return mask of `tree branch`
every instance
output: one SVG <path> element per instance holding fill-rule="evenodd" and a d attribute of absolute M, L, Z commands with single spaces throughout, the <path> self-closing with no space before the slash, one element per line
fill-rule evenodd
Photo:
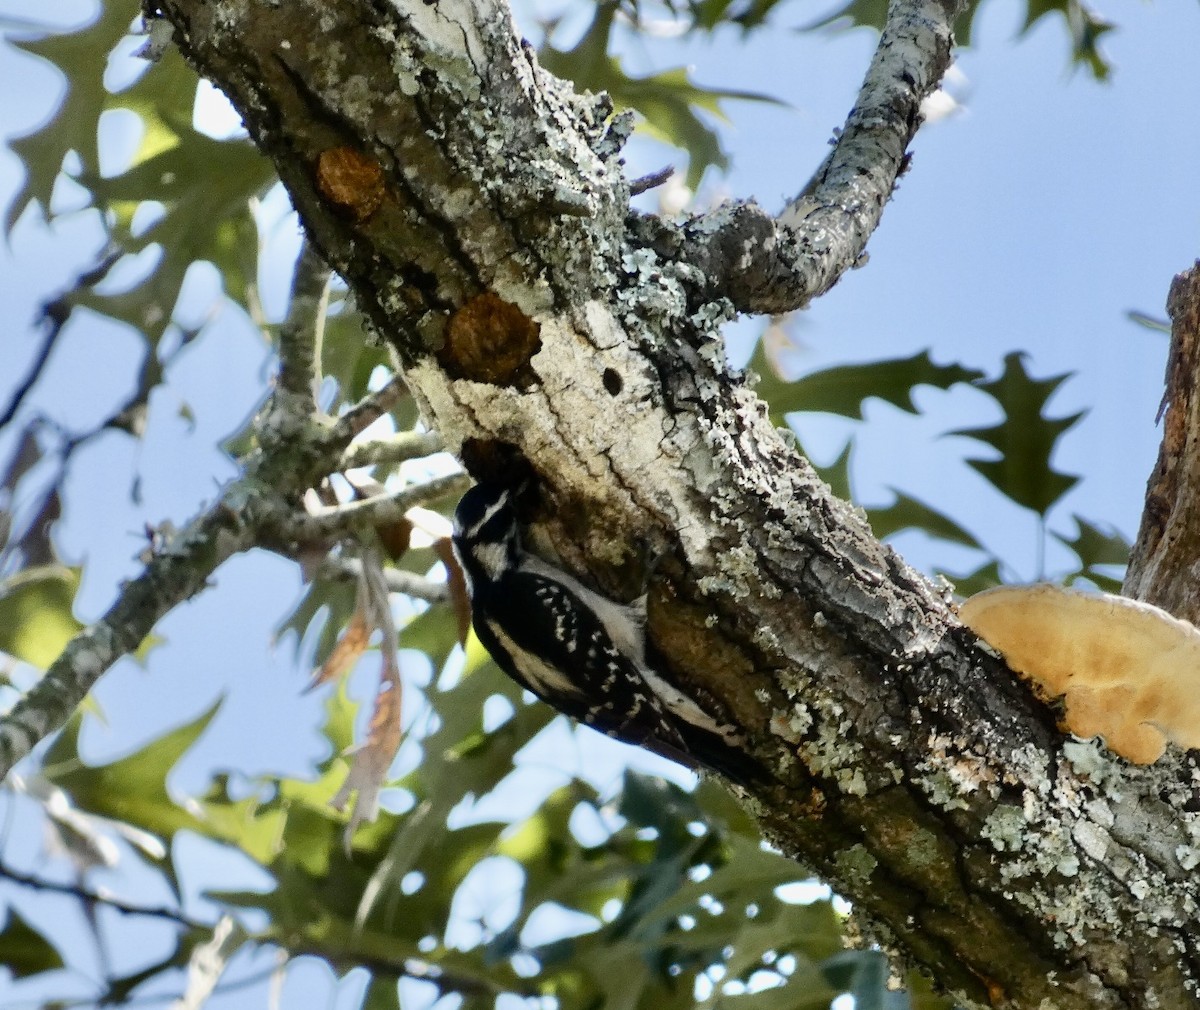
<path fill-rule="evenodd" d="M 44 305 L 41 316 L 48 324 L 46 334 L 40 347 L 25 376 L 13 391 L 9 404 L 0 414 L 0 429 L 10 423 L 40 377 L 62 330 L 74 309 L 73 297 L 82 289 L 96 285 L 104 279 L 121 256 L 121 252 L 107 252 L 96 265 L 78 277 L 72 288 Z"/>
<path fill-rule="evenodd" d="M 187 928 L 202 930 L 210 930 L 212 925 L 188 918 L 178 910 L 162 906 L 148 906 L 129 903 L 103 891 L 92 891 L 78 884 L 62 884 L 19 871 L 0 861 L 0 877 L 25 887 L 45 892 L 55 893 L 75 898 L 86 903 L 92 903 L 109 908 L 123 915 L 136 915 L 164 919 Z"/>
<path fill-rule="evenodd" d="M 442 437 L 436 432 L 402 432 L 388 439 L 374 440 L 352 444 L 343 455 L 338 466 L 344 470 L 374 465 L 393 465 L 430 455 L 443 450 L 444 444 Z"/>
<path fill-rule="evenodd" d="M 340 539 L 356 531 L 401 522 L 406 512 L 415 506 L 428 504 L 444 498 L 460 495 L 471 485 L 467 474 L 457 473 L 404 488 L 399 491 L 332 506 L 323 506 L 310 513 L 293 514 L 272 523 L 268 535 L 272 541 L 286 543 L 317 543 Z"/>
<path fill-rule="evenodd" d="M 643 221 L 640 227 L 661 253 L 697 265 L 707 277 L 709 295 L 728 297 L 737 311 L 776 314 L 798 309 L 831 288 L 846 270 L 861 264 L 866 244 L 909 161 L 907 150 L 922 121 L 921 102 L 936 90 L 950 63 L 953 22 L 966 6 L 961 0 L 891 0 L 887 21 L 855 104 L 826 159 L 803 190 L 775 220 L 753 201 L 726 205 L 678 226 Z"/>
<path fill-rule="evenodd" d="M 187 526 L 156 552 L 140 576 L 124 584 L 108 613 L 74 637 L 34 687 L 0 720 L 0 779 L 44 737 L 62 725 L 100 677 L 116 660 L 135 651 L 163 615 L 204 588 L 208 578 L 225 559 L 252 545 L 256 522 L 250 513 L 255 506 L 249 497 L 239 509 L 235 495 L 227 492 L 218 503 Z"/>
<path fill-rule="evenodd" d="M 407 571 L 389 567 L 384 567 L 383 572 L 388 591 L 435 603 L 446 602 L 450 597 L 448 584 L 444 582 L 435 582 Z M 362 563 L 356 559 L 346 558 L 329 558 L 322 564 L 319 574 L 323 577 L 331 577 L 357 581 L 362 576 L 363 570 Z"/>
<path fill-rule="evenodd" d="M 401 376 L 394 376 L 375 392 L 370 394 L 339 416 L 333 427 L 330 436 L 331 443 L 344 447 L 356 436 L 377 420 L 392 410 L 409 393 Z M 347 468 L 352 465 L 365 465 L 363 464 L 347 464 Z"/>
<path fill-rule="evenodd" d="M 331 272 L 309 242 L 305 241 L 302 245 L 293 276 L 288 314 L 280 329 L 279 345 L 280 367 L 278 378 L 279 390 L 298 397 L 308 397 L 311 410 L 316 408 L 315 392 L 319 377 L 319 348 L 324 329 L 328 298 L 328 288 Z"/>

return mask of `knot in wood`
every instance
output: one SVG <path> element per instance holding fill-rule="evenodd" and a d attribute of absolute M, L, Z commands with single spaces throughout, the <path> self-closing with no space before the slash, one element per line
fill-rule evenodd
<path fill-rule="evenodd" d="M 326 149 L 317 158 L 317 186 L 322 195 L 357 222 L 365 221 L 377 211 L 382 203 L 386 192 L 382 168 L 375 160 L 353 148 L 344 146 Z"/>
<path fill-rule="evenodd" d="M 517 307 L 489 291 L 470 299 L 452 315 L 447 329 L 445 343 L 437 354 L 440 362 L 451 376 L 497 385 L 523 385 L 536 381 L 536 377 L 528 366 L 529 360 L 540 348 L 540 326 Z"/>

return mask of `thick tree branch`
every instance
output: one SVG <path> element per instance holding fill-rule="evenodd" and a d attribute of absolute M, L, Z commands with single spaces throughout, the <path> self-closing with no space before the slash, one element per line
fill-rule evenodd
<path fill-rule="evenodd" d="M 727 205 L 675 227 L 656 222 L 646 227 L 659 250 L 698 266 L 707 276 L 711 295 L 728 297 L 738 311 L 760 313 L 780 313 L 797 309 L 831 288 L 846 270 L 861 263 L 868 239 L 879 223 L 884 208 L 907 164 L 908 148 L 922 121 L 921 102 L 936 90 L 949 65 L 953 22 L 966 6 L 959 0 L 894 0 L 889 5 L 887 22 L 854 107 L 827 157 L 808 184 L 776 220 L 753 202 Z"/>

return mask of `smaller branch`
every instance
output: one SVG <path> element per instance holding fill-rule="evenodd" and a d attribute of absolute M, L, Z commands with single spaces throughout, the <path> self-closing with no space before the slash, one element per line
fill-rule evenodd
<path fill-rule="evenodd" d="M 315 393 L 319 380 L 319 349 L 324 331 L 331 271 L 307 239 L 302 246 L 293 276 L 291 298 L 287 316 L 280 329 L 279 347 L 280 365 L 277 387 L 286 393 L 307 398 L 315 408 Z"/>
<path fill-rule="evenodd" d="M 52 320 L 37 355 L 23 378 L 13 393 L 9 405 L 0 416 L 0 428 L 10 423 L 40 377 L 48 361 L 52 350 L 62 329 L 62 321 Z"/>
<path fill-rule="evenodd" d="M 501 987 L 488 978 L 402 953 L 394 960 L 369 955 L 356 957 L 355 962 L 385 975 L 404 976 L 432 982 L 443 992 L 465 994 L 469 993 L 494 994 L 501 990 L 510 991 L 509 985 Z M 163 919 L 188 929 L 211 933 L 214 925 L 192 919 L 177 910 L 162 906 L 147 906 L 131 904 L 101 891 L 92 891 L 77 885 L 57 883 L 16 870 L 0 861 L 0 878 L 42 892 L 59 894 L 112 909 L 121 915 L 134 915 Z M 279 941 L 251 935 L 250 940 L 255 943 L 274 942 L 290 957 L 306 954 L 328 960 L 337 958 L 338 954 L 317 944 L 282 945 Z M 218 988 L 223 991 L 231 990 L 243 984 L 242 980 L 226 983 Z M 254 976 L 253 981 L 260 981 L 264 976 Z M 525 995 L 536 995 L 531 988 Z"/>
<path fill-rule="evenodd" d="M 346 450 L 338 464 L 340 469 L 346 470 L 375 465 L 392 465 L 433 454 L 444 449 L 444 441 L 438 432 L 405 432 L 388 439 L 374 440 L 353 444 Z"/>
<path fill-rule="evenodd" d="M 441 995 L 484 995 L 492 997 L 505 993 L 531 998 L 541 995 L 541 990 L 532 979 L 508 978 L 499 982 L 477 972 L 469 965 L 449 965 L 444 962 L 429 961 L 420 956 L 412 956 L 398 949 L 393 957 L 370 951 L 356 951 L 352 961 L 346 960 L 340 951 L 332 951 L 315 942 L 307 942 L 285 948 L 292 957 L 306 955 L 349 966 L 362 967 L 381 977 L 407 977 L 433 983 Z"/>
<path fill-rule="evenodd" d="M 673 176 L 674 166 L 667 166 L 655 172 L 638 178 L 630 182 L 630 194 L 635 196 L 648 191 L 665 183 Z"/>
<path fill-rule="evenodd" d="M 383 387 L 363 399 L 339 416 L 330 434 L 330 443 L 335 444 L 348 445 L 350 441 L 376 420 L 386 414 L 408 394 L 408 388 L 400 376 L 393 376 Z"/>
<path fill-rule="evenodd" d="M 206 587 L 208 578 L 225 559 L 253 545 L 256 528 L 270 511 L 265 499 L 255 498 L 241 481 L 231 485 L 218 503 L 194 520 L 154 554 L 140 576 L 124 584 L 115 603 L 101 619 L 75 635 L 44 676 L 0 721 L 0 780 L 43 738 L 61 726 L 106 670 L 117 660 L 136 650 L 162 616 Z"/>
<path fill-rule="evenodd" d="M 410 572 L 385 566 L 382 572 L 389 592 L 398 593 L 433 603 L 446 602 L 450 597 L 448 584 L 444 582 L 435 582 Z M 357 580 L 363 576 L 363 565 L 358 559 L 329 558 L 321 566 L 318 573 L 321 577 L 351 580 Z"/>
<path fill-rule="evenodd" d="M 72 296 L 82 289 L 94 286 L 104 279 L 123 254 L 118 251 L 113 251 L 104 256 L 95 267 L 80 275 L 70 289 L 47 303 L 43 306 L 41 317 L 49 324 L 47 332 L 39 351 L 27 372 L 14 391 L 9 404 L 0 415 L 0 428 L 10 423 L 40 377 L 63 328 L 69 319 L 74 307 Z"/>
<path fill-rule="evenodd" d="M 667 258 L 682 259 L 700 268 L 709 280 L 709 295 L 728 298 L 738 311 L 778 315 L 801 308 L 834 285 L 846 270 L 862 263 L 867 240 L 874 231 L 898 179 L 908 166 L 908 148 L 922 121 L 921 102 L 936 89 L 949 65 L 953 23 L 963 6 L 962 0 L 891 0 L 888 19 L 854 106 L 830 153 L 806 187 L 775 220 L 754 202 L 726 205 L 677 227 L 657 219 L 638 221 L 647 241 Z"/>
<path fill-rule="evenodd" d="M 210 925 L 189 918 L 180 911 L 163 906 L 147 906 L 131 904 L 102 891 L 93 891 L 76 884 L 63 884 L 21 872 L 0 861 L 0 878 L 32 889 L 74 897 L 85 903 L 92 903 L 109 908 L 123 915 L 136 915 L 164 919 L 188 928 L 203 930 L 212 929 Z"/>
<path fill-rule="evenodd" d="M 405 488 L 397 492 L 333 506 L 322 507 L 309 514 L 294 515 L 285 520 L 273 522 L 269 531 L 270 538 L 285 545 L 328 542 L 346 537 L 359 531 L 392 524 L 403 520 L 406 512 L 415 506 L 428 504 L 442 498 L 462 494 L 472 482 L 466 473 L 457 473 Z"/>
<path fill-rule="evenodd" d="M 435 985 L 441 994 L 466 996 L 471 995 L 497 996 L 503 993 L 511 993 L 528 998 L 532 998 L 542 994 L 536 983 L 528 983 L 523 980 L 516 984 L 510 979 L 501 984 L 484 976 L 474 975 L 439 963 L 408 957 L 403 961 L 403 974 L 410 978 L 431 982 Z"/>

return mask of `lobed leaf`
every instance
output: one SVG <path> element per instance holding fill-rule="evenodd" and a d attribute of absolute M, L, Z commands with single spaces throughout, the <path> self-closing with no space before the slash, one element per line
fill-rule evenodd
<path fill-rule="evenodd" d="M 170 771 L 210 724 L 220 706 L 219 700 L 197 718 L 163 735 L 126 757 L 103 765 L 95 766 L 84 763 L 78 752 L 78 735 L 82 718 L 77 712 L 52 745 L 44 758 L 44 776 L 70 795 L 75 804 L 86 811 L 124 822 L 165 839 L 186 828 L 205 834 L 204 826 L 195 815 L 176 804 L 167 792 L 166 779 Z"/>
<path fill-rule="evenodd" d="M 1051 507 L 1078 483 L 1079 477 L 1055 470 L 1050 461 L 1060 438 L 1087 413 L 1082 411 L 1064 418 L 1046 417 L 1047 403 L 1071 373 L 1040 380 L 1032 378 L 1025 369 L 1023 353 L 1013 352 L 1006 356 L 1004 373 L 994 381 L 976 383 L 976 388 L 993 398 L 1004 412 L 1004 420 L 993 426 L 951 431 L 946 434 L 972 438 L 992 447 L 1000 456 L 996 459 L 969 458 L 967 462 L 1009 499 L 1044 517 Z"/>
<path fill-rule="evenodd" d="M 677 68 L 640 78 L 627 75 L 619 58 L 608 56 L 617 4 L 599 3 L 591 25 L 571 50 L 558 50 L 547 42 L 539 52 L 540 63 L 549 71 L 574 82 L 577 87 L 595 92 L 607 92 L 618 109 L 634 109 L 644 117 L 643 130 L 689 153 L 689 165 L 686 182 L 695 191 L 707 167 L 726 168 L 728 163 L 716 132 L 697 112 L 702 111 L 721 118 L 720 99 L 776 101 L 768 96 L 752 92 L 705 88 L 691 82 L 686 68 Z"/>
<path fill-rule="evenodd" d="M 765 346 L 761 342 L 748 367 L 760 376 L 756 391 L 771 407 L 773 416 L 780 417 L 791 412 L 826 412 L 863 421 L 862 403 L 870 397 L 878 397 L 909 413 L 919 413 L 911 395 L 917 386 L 926 385 L 945 390 L 959 383 L 977 383 L 985 373 L 958 364 L 940 365 L 933 362 L 928 349 L 903 359 L 893 359 L 832 367 L 789 381 L 782 378 L 779 367 L 772 361 Z"/>
<path fill-rule="evenodd" d="M 888 506 L 868 509 L 868 518 L 877 537 L 883 539 L 905 530 L 915 529 L 936 537 L 971 548 L 982 549 L 981 545 L 971 533 L 943 513 L 912 497 L 893 489 L 895 496 L 894 502 Z"/>

